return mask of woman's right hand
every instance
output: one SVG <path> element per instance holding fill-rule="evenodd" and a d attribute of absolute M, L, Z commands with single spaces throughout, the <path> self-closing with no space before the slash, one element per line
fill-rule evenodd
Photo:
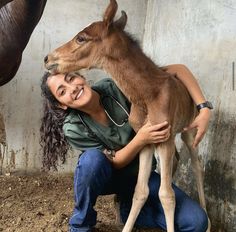
<path fill-rule="evenodd" d="M 144 146 L 148 144 L 160 143 L 163 142 L 167 141 L 170 135 L 170 130 L 171 126 L 170 125 L 169 126 L 167 121 L 154 125 L 151 125 L 150 122 L 146 123 L 143 127 L 140 128 L 136 135 L 142 145 Z"/>

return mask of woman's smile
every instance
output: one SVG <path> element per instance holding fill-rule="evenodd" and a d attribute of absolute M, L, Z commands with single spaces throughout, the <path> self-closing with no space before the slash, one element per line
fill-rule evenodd
<path fill-rule="evenodd" d="M 84 88 L 82 87 L 80 91 L 76 94 L 75 100 L 78 100 L 83 93 L 84 92 Z"/>

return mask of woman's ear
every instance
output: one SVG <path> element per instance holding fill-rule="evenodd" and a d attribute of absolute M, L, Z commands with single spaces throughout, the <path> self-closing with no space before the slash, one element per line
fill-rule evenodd
<path fill-rule="evenodd" d="M 63 104 L 59 104 L 58 107 L 59 108 L 64 109 L 62 110 L 67 110 L 68 108 L 69 107 Z"/>

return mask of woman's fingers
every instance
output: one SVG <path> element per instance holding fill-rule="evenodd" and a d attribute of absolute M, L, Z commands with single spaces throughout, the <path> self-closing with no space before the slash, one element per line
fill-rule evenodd
<path fill-rule="evenodd" d="M 169 122 L 165 121 L 164 122 L 150 126 L 151 131 L 157 131 L 164 127 L 168 125 L 168 123 Z"/>
<path fill-rule="evenodd" d="M 154 125 L 151 125 L 149 122 L 147 123 L 142 127 L 140 129 L 137 134 L 137 135 L 140 140 L 141 141 L 146 144 L 155 143 L 159 143 L 168 139 L 170 135 L 170 130 L 171 126 L 169 125 L 167 121 Z"/>
<path fill-rule="evenodd" d="M 198 130 L 193 143 L 193 148 L 196 148 L 204 136 L 205 132 L 205 131 Z"/>
<path fill-rule="evenodd" d="M 153 136 L 153 141 L 154 143 L 158 143 L 163 142 L 168 140 L 170 135 L 170 131 L 171 130 L 167 131 L 167 133 L 161 135 L 157 135 Z"/>
<path fill-rule="evenodd" d="M 171 126 L 169 125 L 166 129 L 159 131 L 153 131 L 152 134 L 153 132 L 153 136 L 164 136 L 170 132 L 170 130 Z"/>

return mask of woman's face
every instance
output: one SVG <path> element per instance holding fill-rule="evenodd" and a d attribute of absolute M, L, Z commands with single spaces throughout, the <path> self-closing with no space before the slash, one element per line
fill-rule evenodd
<path fill-rule="evenodd" d="M 82 109 L 88 105 L 92 98 L 92 91 L 91 87 L 87 85 L 86 81 L 80 76 L 76 74 L 72 73 L 68 73 L 70 74 L 57 74 L 49 77 L 47 81 L 47 84 L 52 93 L 55 97 L 60 103 L 59 107 L 65 110 L 69 107 L 69 108 L 78 109 Z"/>

